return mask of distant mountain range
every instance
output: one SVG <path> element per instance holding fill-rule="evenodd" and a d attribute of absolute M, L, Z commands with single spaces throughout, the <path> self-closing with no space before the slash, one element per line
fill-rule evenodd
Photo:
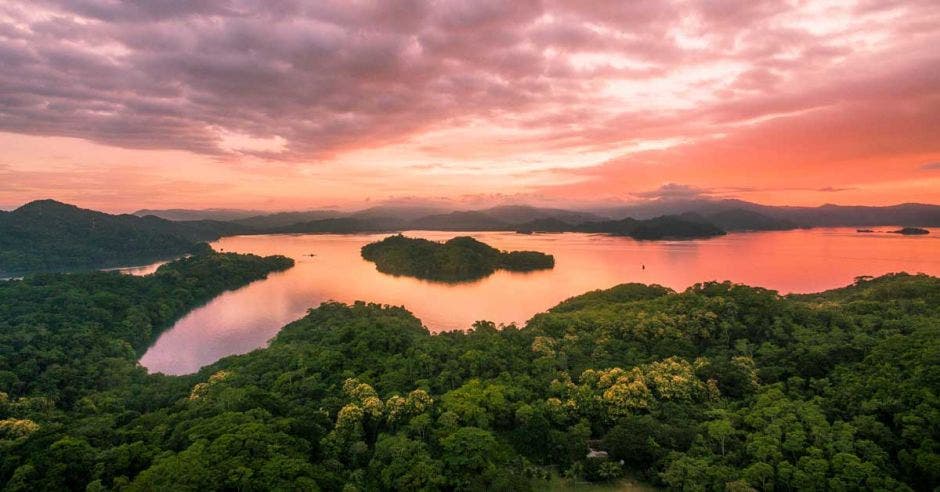
<path fill-rule="evenodd" d="M 406 206 L 392 205 L 378 206 L 354 212 L 343 212 L 335 210 L 319 210 L 254 215 L 229 221 L 259 231 L 271 231 L 284 228 L 298 230 L 304 222 L 317 231 L 330 222 L 317 223 L 325 219 L 346 218 L 360 220 L 359 226 L 379 230 L 404 228 L 434 230 L 509 230 L 526 229 L 550 231 L 572 230 L 577 224 L 629 218 L 642 220 L 669 215 L 696 214 L 725 231 L 780 230 L 804 227 L 867 226 L 893 225 L 919 227 L 940 227 L 940 206 L 924 204 L 903 204 L 891 206 L 851 206 L 825 205 L 816 207 L 769 206 L 735 199 L 694 199 L 690 200 L 655 200 L 639 204 L 613 207 L 599 207 L 588 210 L 574 210 L 516 205 L 473 210 L 455 210 L 432 206 Z M 212 210 L 157 210 L 150 213 L 166 218 L 175 216 L 209 218 L 214 216 Z M 345 228 L 354 222 L 344 222 Z M 241 211 L 245 215 L 253 212 Z"/>
<path fill-rule="evenodd" d="M 773 230 L 787 230 L 797 228 L 797 224 L 789 220 L 769 215 L 765 215 L 755 211 L 742 208 L 731 208 L 727 209 L 715 211 L 707 213 L 703 216 L 706 221 L 727 231 L 750 231 Z"/>
<path fill-rule="evenodd" d="M 718 214 L 734 211 L 735 218 L 732 222 L 732 230 L 756 219 L 763 221 L 754 214 L 790 223 L 796 227 L 878 226 L 889 225 L 932 227 L 940 227 L 940 205 L 910 203 L 888 206 L 845 206 L 828 204 L 816 207 L 770 206 L 734 199 L 711 200 L 707 199 L 694 199 L 692 200 L 656 200 L 640 204 L 616 207 L 596 208 L 592 212 L 614 218 L 630 217 L 640 219 L 692 212 L 711 218 Z M 749 219 L 745 212 L 751 213 Z"/>
<path fill-rule="evenodd" d="M 254 229 L 264 228 L 285 227 L 312 221 L 342 217 L 344 214 L 340 212 L 332 210 L 312 210 L 314 211 L 292 212 L 283 212 L 271 214 L 260 214 L 231 221 L 239 225 Z"/>
<path fill-rule="evenodd" d="M 153 216 L 174 221 L 194 221 L 205 220 L 232 221 L 267 214 L 263 211 L 235 209 L 213 208 L 209 209 L 194 210 L 190 209 L 166 209 L 158 210 L 142 209 L 130 214 L 141 217 L 148 216 Z"/>
<path fill-rule="evenodd" d="M 826 205 L 819 207 L 773 207 L 737 200 L 710 200 L 660 201 L 622 207 L 582 211 L 524 206 L 502 206 L 479 210 L 450 211 L 436 207 L 402 206 L 381 206 L 350 213 L 328 210 L 251 215 L 251 211 L 225 210 L 153 210 L 150 215 L 114 215 L 83 209 L 51 200 L 38 200 L 9 212 L 0 212 L 0 277 L 31 271 L 43 271 L 123 265 L 182 255 L 198 247 L 200 243 L 231 235 L 282 233 L 361 233 L 411 230 L 553 232 L 585 232 L 627 236 L 641 240 L 707 238 L 734 231 L 786 230 L 801 227 L 839 226 L 869 226 L 940 227 L 940 206 L 917 204 L 876 207 Z M 211 217 L 234 217 L 229 220 L 169 220 L 163 217 Z"/>
<path fill-rule="evenodd" d="M 269 233 L 353 233 L 398 231 L 404 229 L 407 223 L 400 219 L 384 217 L 370 218 L 342 217 L 336 217 L 305 222 L 284 226 L 261 228 L 248 233 L 264 234 Z"/>
<path fill-rule="evenodd" d="M 504 206 L 480 210 L 443 212 L 439 209 L 419 209 L 411 206 L 403 210 L 395 207 L 378 207 L 350 214 L 286 224 L 282 220 L 286 214 L 273 214 L 234 222 L 255 228 L 244 233 L 310 233 L 331 232 L 340 233 L 363 232 L 385 232 L 407 230 L 466 231 L 572 232 L 592 232 L 631 236 L 639 239 L 688 238 L 708 237 L 725 233 L 722 229 L 711 224 L 701 216 L 676 217 L 641 220 L 630 219 L 612 220 L 593 213 L 560 209 L 519 206 Z M 419 215 L 429 211 L 435 212 L 427 215 Z"/>
<path fill-rule="evenodd" d="M 423 217 L 446 213 L 454 210 L 453 209 L 436 206 L 388 205 L 381 205 L 354 212 L 350 216 L 354 218 L 363 219 L 381 219 L 392 218 L 404 221 L 412 221 Z"/>
<path fill-rule="evenodd" d="M 416 219 L 409 222 L 409 228 L 420 230 L 446 230 L 457 231 L 480 230 L 512 230 L 513 228 L 510 223 L 483 211 L 456 211 L 448 213 L 432 215 Z"/>

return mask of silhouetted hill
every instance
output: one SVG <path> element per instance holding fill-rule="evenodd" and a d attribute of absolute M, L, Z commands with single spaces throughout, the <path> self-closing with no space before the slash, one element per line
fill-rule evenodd
<path fill-rule="evenodd" d="M 791 222 L 795 227 L 845 227 L 891 225 L 922 227 L 940 227 L 940 205 L 918 204 L 912 203 L 889 206 L 845 206 L 828 204 L 816 207 L 776 206 L 763 205 L 736 199 L 691 199 L 689 200 L 655 200 L 639 204 L 616 207 L 603 207 L 592 209 L 592 211 L 615 218 L 631 217 L 641 219 L 664 215 L 695 212 L 707 217 L 731 210 L 741 210 L 755 212 L 770 218 Z"/>
<path fill-rule="evenodd" d="M 443 207 L 415 205 L 381 205 L 357 211 L 348 216 L 359 219 L 383 219 L 392 218 L 404 221 L 409 221 L 428 216 L 446 213 L 453 210 Z"/>
<path fill-rule="evenodd" d="M 396 231 L 404 229 L 405 223 L 399 219 L 383 217 L 369 218 L 338 217 L 311 221 L 271 229 L 269 232 L 280 233 L 335 233 L 339 234 L 346 233 L 382 232 Z"/>
<path fill-rule="evenodd" d="M 567 232 L 572 231 L 574 227 L 572 224 L 556 218 L 542 218 L 529 221 L 521 224 L 517 224 L 515 227 L 518 232 Z"/>
<path fill-rule="evenodd" d="M 617 232 L 609 232 L 627 235 L 633 226 L 629 221 L 620 223 L 623 219 L 647 220 L 665 216 L 681 216 L 687 213 L 699 214 L 702 221 L 727 231 L 786 230 L 799 227 L 860 226 L 892 225 L 929 227 L 940 226 L 940 205 L 905 204 L 887 207 L 852 207 L 831 205 L 806 207 L 767 206 L 735 199 L 689 199 L 685 200 L 656 200 L 627 206 L 599 208 L 588 211 L 581 211 L 520 205 L 508 205 L 479 210 L 452 211 L 439 206 L 383 205 L 349 213 L 332 210 L 317 210 L 268 214 L 232 220 L 233 224 L 247 228 L 243 233 L 306 232 L 355 232 L 388 231 L 407 229 L 464 231 L 483 230 L 505 230 L 559 232 L 581 230 L 580 224 L 595 223 L 594 227 L 605 227 Z M 358 221 L 318 222 L 326 219 L 352 219 Z"/>
<path fill-rule="evenodd" d="M 450 230 L 454 231 L 493 230 L 511 230 L 512 228 L 510 224 L 481 211 L 461 211 L 427 216 L 411 221 L 408 225 L 409 229 L 422 230 Z"/>
<path fill-rule="evenodd" d="M 730 209 L 739 208 L 748 209 L 755 204 L 738 200 L 682 199 L 674 200 L 654 200 L 633 204 L 610 207 L 596 207 L 589 211 L 615 219 L 630 218 L 643 220 L 666 215 L 677 215 L 687 212 L 695 212 L 701 214 L 708 214 Z"/>
<path fill-rule="evenodd" d="M 601 216 L 585 212 L 527 206 L 504 206 L 472 211 L 453 211 L 440 207 L 424 206 L 383 205 L 349 213 L 330 210 L 319 210 L 303 212 L 287 212 L 262 215 L 231 221 L 237 224 L 255 229 L 258 233 L 280 231 L 285 229 L 296 230 L 320 226 L 303 225 L 324 219 L 345 218 L 365 221 L 356 227 L 367 227 L 371 230 L 391 230 L 403 227 L 421 230 L 514 230 L 518 225 L 535 220 L 552 219 L 560 220 L 573 224 L 589 221 L 604 220 Z"/>
<path fill-rule="evenodd" d="M 638 220 L 631 218 L 626 218 L 618 220 L 611 220 L 587 222 L 572 227 L 568 231 L 576 232 L 599 233 L 604 233 L 614 235 L 621 235 L 626 236 L 636 227 Z"/>
<path fill-rule="evenodd" d="M 451 212 L 453 213 L 432 216 L 419 219 L 408 224 L 408 228 L 419 230 L 513 230 L 521 232 L 584 232 L 628 236 L 638 239 L 650 240 L 671 238 L 684 239 L 711 237 L 726 234 L 723 230 L 697 214 L 684 214 L 680 216 L 664 216 L 643 220 L 629 218 L 618 220 L 595 220 L 572 223 L 553 217 L 540 218 L 521 223 L 508 223 L 497 219 L 484 212 Z M 572 214 L 568 217 L 586 217 Z"/>
<path fill-rule="evenodd" d="M 95 268 L 150 261 L 185 254 L 192 251 L 199 243 L 216 239 L 222 235 L 236 233 L 236 227 L 229 223 L 208 221 L 188 222 L 173 222 L 153 216 L 114 215 L 88 210 L 51 200 L 39 200 L 27 204 L 13 211 L 0 213 L 0 273 L 7 275 L 29 272 L 81 268 Z"/>
<path fill-rule="evenodd" d="M 426 215 L 411 219 L 406 227 L 417 230 L 447 230 L 462 231 L 485 230 L 509 230 L 522 229 L 527 223 L 538 220 L 546 220 L 551 219 L 573 224 L 594 220 L 602 220 L 602 217 L 591 213 L 549 208 L 543 208 L 519 205 L 520 206 L 501 206 L 481 210 L 461 211 L 456 211 Z M 396 216 L 400 218 L 406 218 L 400 215 Z"/>
<path fill-rule="evenodd" d="M 264 211 L 233 209 L 214 208 L 210 209 L 141 209 L 131 214 L 142 217 L 150 215 L 168 220 L 177 221 L 196 221 L 203 220 L 232 221 L 236 220 L 264 214 Z"/>
<path fill-rule="evenodd" d="M 707 221 L 727 231 L 751 231 L 784 230 L 794 229 L 798 227 L 794 222 L 784 219 L 771 217 L 752 210 L 737 208 L 708 213 L 705 217 Z"/>
<path fill-rule="evenodd" d="M 532 221 L 550 219 L 562 221 L 571 224 L 575 224 L 583 222 L 604 220 L 608 218 L 591 213 L 554 208 L 544 208 L 521 205 L 512 205 L 510 206 L 502 206 L 485 209 L 480 211 L 500 221 L 511 224 L 523 224 Z"/>
<path fill-rule="evenodd" d="M 725 231 L 711 223 L 698 214 L 687 213 L 680 215 L 667 215 L 643 220 L 629 219 L 589 222 L 574 226 L 572 230 L 579 232 L 606 233 L 606 234 L 627 236 L 640 240 L 681 239 L 687 239 L 706 238 L 724 235 Z"/>
<path fill-rule="evenodd" d="M 940 206 L 934 205 L 909 203 L 882 207 L 826 205 L 818 207 L 766 207 L 762 213 L 772 216 L 792 221 L 798 224 L 813 227 L 864 226 L 895 225 L 917 227 L 940 227 Z"/>
<path fill-rule="evenodd" d="M 342 217 L 344 213 L 334 210 L 311 210 L 313 211 L 291 212 L 284 212 L 260 215 L 244 218 L 232 221 L 233 223 L 254 229 L 264 229 L 277 228 L 320 220 Z"/>
<path fill-rule="evenodd" d="M 638 221 L 633 229 L 628 235 L 634 239 L 647 240 L 704 238 L 724 235 L 725 231 L 714 225 L 699 217 L 689 216 L 694 214 L 687 213 L 682 215 L 669 215 L 646 220 Z"/>
<path fill-rule="evenodd" d="M 194 242 L 212 241 L 221 237 L 249 233 L 250 229 L 231 222 L 206 220 L 194 221 L 170 221 L 153 216 L 140 217 L 144 224 L 156 231 L 171 235 L 176 235 Z M 117 217 L 135 217 L 131 216 L 121 215 Z"/>

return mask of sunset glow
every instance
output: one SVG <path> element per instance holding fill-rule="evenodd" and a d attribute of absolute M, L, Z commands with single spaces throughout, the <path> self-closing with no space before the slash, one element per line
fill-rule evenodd
<path fill-rule="evenodd" d="M 796 205 L 940 202 L 940 7 L 935 1 L 845 0 L 757 1 L 498 1 L 294 2 L 197 1 L 115 2 L 100 0 L 11 1 L 0 3 L 0 208 L 46 197 L 113 212 L 162 207 L 235 207 L 271 210 L 360 206 L 388 201 L 432 201 L 476 206 L 509 202 L 570 206 L 681 197 L 734 197 L 762 203 Z"/>

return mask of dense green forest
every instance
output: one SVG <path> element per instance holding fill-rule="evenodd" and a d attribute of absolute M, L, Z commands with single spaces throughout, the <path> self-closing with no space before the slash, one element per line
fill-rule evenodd
<path fill-rule="evenodd" d="M 193 376 L 148 375 L 133 361 L 160 330 L 187 309 L 218 292 L 291 264 L 287 259 L 211 254 L 174 262 L 148 278 L 105 273 L 40 275 L 0 284 L 0 482 L 5 490 L 520 490 L 544 487 L 552 474 L 606 482 L 627 474 L 669 488 L 695 490 L 931 490 L 940 485 L 940 278 L 901 274 L 859 281 L 850 287 L 813 295 L 781 296 L 772 291 L 727 283 L 705 283 L 678 293 L 664 287 L 627 284 L 569 299 L 520 328 L 479 322 L 469 331 L 432 335 L 404 308 L 364 304 L 326 303 L 283 329 L 268 348 L 222 360 Z"/>
<path fill-rule="evenodd" d="M 35 274 L 24 279 L 0 282 L 0 389 L 9 399 L 39 397 L 44 403 L 66 408 L 76 403 L 87 391 L 106 388 L 125 377 L 136 377 L 135 361 L 165 328 L 188 311 L 224 291 L 263 278 L 270 272 L 291 268 L 293 260 L 279 256 L 264 258 L 253 255 L 220 254 L 208 251 L 161 266 L 154 275 L 135 277 L 112 272 L 95 272 L 76 274 Z"/>
<path fill-rule="evenodd" d="M 11 212 L 0 212 L 0 277 L 12 276 L 27 272 L 67 270 L 86 268 L 98 268 L 148 262 L 184 255 L 199 249 L 199 244 L 239 231 L 240 227 L 224 222 L 205 221 L 175 222 L 151 216 L 114 215 L 83 209 L 51 200 L 42 200 L 29 203 Z"/>
<path fill-rule="evenodd" d="M 530 251 L 501 251 L 471 237 L 463 236 L 453 238 L 443 243 L 417 238 L 411 238 L 398 234 L 363 246 L 361 252 L 362 258 L 375 263 L 379 271 L 390 274 L 411 276 L 424 279 L 443 281 L 464 281 L 478 279 L 489 275 L 498 269 L 514 271 L 528 271 L 554 268 L 554 257 L 540 252 Z"/>

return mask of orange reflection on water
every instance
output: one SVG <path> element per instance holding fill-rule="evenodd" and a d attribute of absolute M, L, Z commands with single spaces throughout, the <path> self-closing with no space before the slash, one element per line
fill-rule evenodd
<path fill-rule="evenodd" d="M 840 228 L 733 234 L 709 240 L 640 242 L 631 239 L 582 234 L 544 234 L 526 235 L 498 232 L 471 233 L 476 238 L 504 250 L 536 250 L 556 255 L 555 269 L 526 273 L 498 272 L 482 280 L 468 283 L 448 284 L 382 274 L 360 257 L 359 247 L 387 235 L 282 235 L 229 237 L 212 244 L 217 250 L 286 255 L 297 260 L 294 268 L 222 295 L 187 315 L 160 337 L 140 361 L 151 371 L 172 374 L 186 374 L 227 355 L 243 353 L 263 346 L 284 325 L 304 315 L 306 310 L 328 300 L 351 302 L 358 300 L 405 306 L 433 331 L 466 329 L 476 320 L 485 319 L 500 323 L 520 323 L 573 295 L 626 282 L 656 283 L 680 290 L 700 281 L 727 280 L 774 289 L 786 293 L 819 291 L 850 284 L 856 276 L 903 271 L 940 275 L 940 230 L 934 228 L 929 236 L 908 237 L 885 233 L 861 234 L 852 229 Z M 419 231 L 407 235 L 446 241 L 458 233 Z"/>

